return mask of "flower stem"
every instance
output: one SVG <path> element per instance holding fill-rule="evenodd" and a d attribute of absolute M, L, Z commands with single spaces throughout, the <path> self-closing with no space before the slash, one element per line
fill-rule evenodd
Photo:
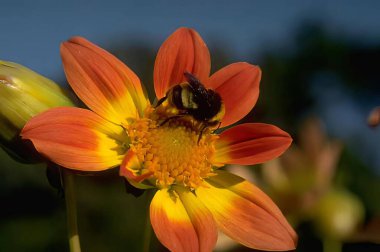
<path fill-rule="evenodd" d="M 63 179 L 65 196 L 67 217 L 68 233 L 70 252 L 79 252 L 81 251 L 77 225 L 77 221 L 76 202 L 74 184 L 74 175 L 67 169 L 62 168 Z"/>
<path fill-rule="evenodd" d="M 148 204 L 146 205 L 148 205 L 146 213 L 146 219 L 144 232 L 143 243 L 142 252 L 149 252 L 150 250 L 150 246 L 152 231 L 152 229 L 150 221 L 150 212 L 149 207 L 151 200 L 153 196 L 154 190 L 147 190 L 146 195 L 146 201 Z"/>
<path fill-rule="evenodd" d="M 323 239 L 323 252 L 341 252 L 342 250 L 342 243 L 339 241 L 332 240 L 328 238 L 324 238 L 326 239 Z"/>

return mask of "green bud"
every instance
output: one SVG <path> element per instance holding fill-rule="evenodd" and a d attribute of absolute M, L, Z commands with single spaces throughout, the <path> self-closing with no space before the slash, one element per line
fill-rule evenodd
<path fill-rule="evenodd" d="M 29 119 L 38 114 L 52 107 L 65 106 L 74 106 L 73 102 L 69 98 L 65 90 L 52 81 L 21 65 L 15 63 L 4 61 L 0 61 L 0 100 L 1 104 L 0 109 L 0 140 L 1 145 L 7 152 L 18 155 L 21 151 L 20 140 L 18 136 L 20 131 Z"/>
<path fill-rule="evenodd" d="M 316 207 L 314 214 L 314 224 L 322 237 L 338 241 L 342 241 L 348 238 L 355 232 L 364 219 L 365 210 L 363 205 L 359 198 L 350 192 L 343 190 L 330 190 L 320 200 Z"/>

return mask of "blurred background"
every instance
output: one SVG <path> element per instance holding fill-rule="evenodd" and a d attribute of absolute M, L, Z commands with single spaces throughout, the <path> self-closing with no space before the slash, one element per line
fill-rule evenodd
<path fill-rule="evenodd" d="M 196 28 L 210 48 L 213 72 L 231 62 L 246 61 L 260 66 L 263 72 L 258 104 L 244 120 L 275 124 L 290 133 L 294 139 L 294 145 L 282 158 L 261 166 L 230 168 L 256 183 L 273 198 L 299 233 L 298 251 L 380 251 L 380 150 L 380 128 L 368 128 L 367 117 L 373 108 L 380 105 L 380 30 L 379 1 L 252 1 L 248 0 L 224 1 L 107 1 L 37 1 L 1 0 L 1 23 L 0 59 L 19 63 L 67 87 L 59 54 L 59 43 L 75 35 L 83 36 L 116 55 L 137 73 L 153 98 L 152 78 L 155 55 L 162 42 L 177 28 L 183 26 Z M 12 159 L 0 149 L 0 251 L 68 251 L 64 200 L 58 190 L 49 185 L 45 165 L 24 165 Z M 76 176 L 80 232 L 83 251 L 140 251 L 149 203 L 147 194 L 137 198 L 126 192 L 124 183 L 116 169 L 94 176 Z M 218 251 L 249 251 L 221 237 Z M 165 251 L 153 237 L 150 251 Z"/>

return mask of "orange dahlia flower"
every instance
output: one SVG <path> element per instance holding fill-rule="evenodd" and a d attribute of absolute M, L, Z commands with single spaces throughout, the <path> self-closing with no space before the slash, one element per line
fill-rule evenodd
<path fill-rule="evenodd" d="M 296 234 L 275 204 L 260 190 L 252 184 L 237 176 L 219 169 L 224 164 L 238 164 L 251 165 L 265 162 L 282 154 L 291 144 L 291 138 L 287 133 L 272 125 L 257 123 L 247 123 L 230 128 L 218 135 L 208 128 L 199 130 L 199 122 L 190 115 L 171 117 L 179 112 L 167 102 L 159 106 L 152 106 L 144 92 L 139 79 L 129 68 L 109 53 L 83 38 L 75 37 L 61 45 L 61 53 L 65 72 L 70 85 L 79 97 L 92 110 L 64 107 L 49 110 L 29 120 L 22 132 L 22 138 L 31 140 L 38 151 L 54 162 L 70 169 L 85 171 L 98 171 L 120 166 L 120 175 L 125 177 L 137 188 L 155 188 L 157 191 L 150 205 L 151 224 L 159 240 L 171 251 L 211 251 L 216 243 L 218 229 L 245 246 L 262 250 L 293 250 L 296 245 Z M 173 86 L 187 82 L 184 73 L 191 73 L 208 89 L 212 89 L 221 96 L 225 114 L 221 121 L 222 128 L 237 122 L 251 110 L 258 98 L 261 72 L 257 66 L 242 62 L 229 65 L 210 76 L 210 55 L 207 47 L 197 32 L 187 28 L 180 28 L 169 37 L 160 48 L 154 65 L 154 87 L 158 99 L 162 99 Z"/>

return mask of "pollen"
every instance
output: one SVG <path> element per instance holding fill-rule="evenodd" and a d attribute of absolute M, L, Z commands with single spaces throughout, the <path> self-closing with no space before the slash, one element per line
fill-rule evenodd
<path fill-rule="evenodd" d="M 172 185 L 181 185 L 193 189 L 198 187 L 202 184 L 203 179 L 214 175 L 212 161 L 215 151 L 214 142 L 219 137 L 208 131 L 200 132 L 197 123 L 188 118 L 173 118 L 167 121 L 167 112 L 165 117 L 153 109 L 148 109 L 145 113 L 145 117 L 136 121 L 127 127 L 127 132 L 130 139 L 130 147 L 133 152 L 137 154 L 138 161 L 140 162 L 139 171 L 134 171 L 138 174 L 152 174 L 149 180 L 160 188 L 170 187 Z"/>

